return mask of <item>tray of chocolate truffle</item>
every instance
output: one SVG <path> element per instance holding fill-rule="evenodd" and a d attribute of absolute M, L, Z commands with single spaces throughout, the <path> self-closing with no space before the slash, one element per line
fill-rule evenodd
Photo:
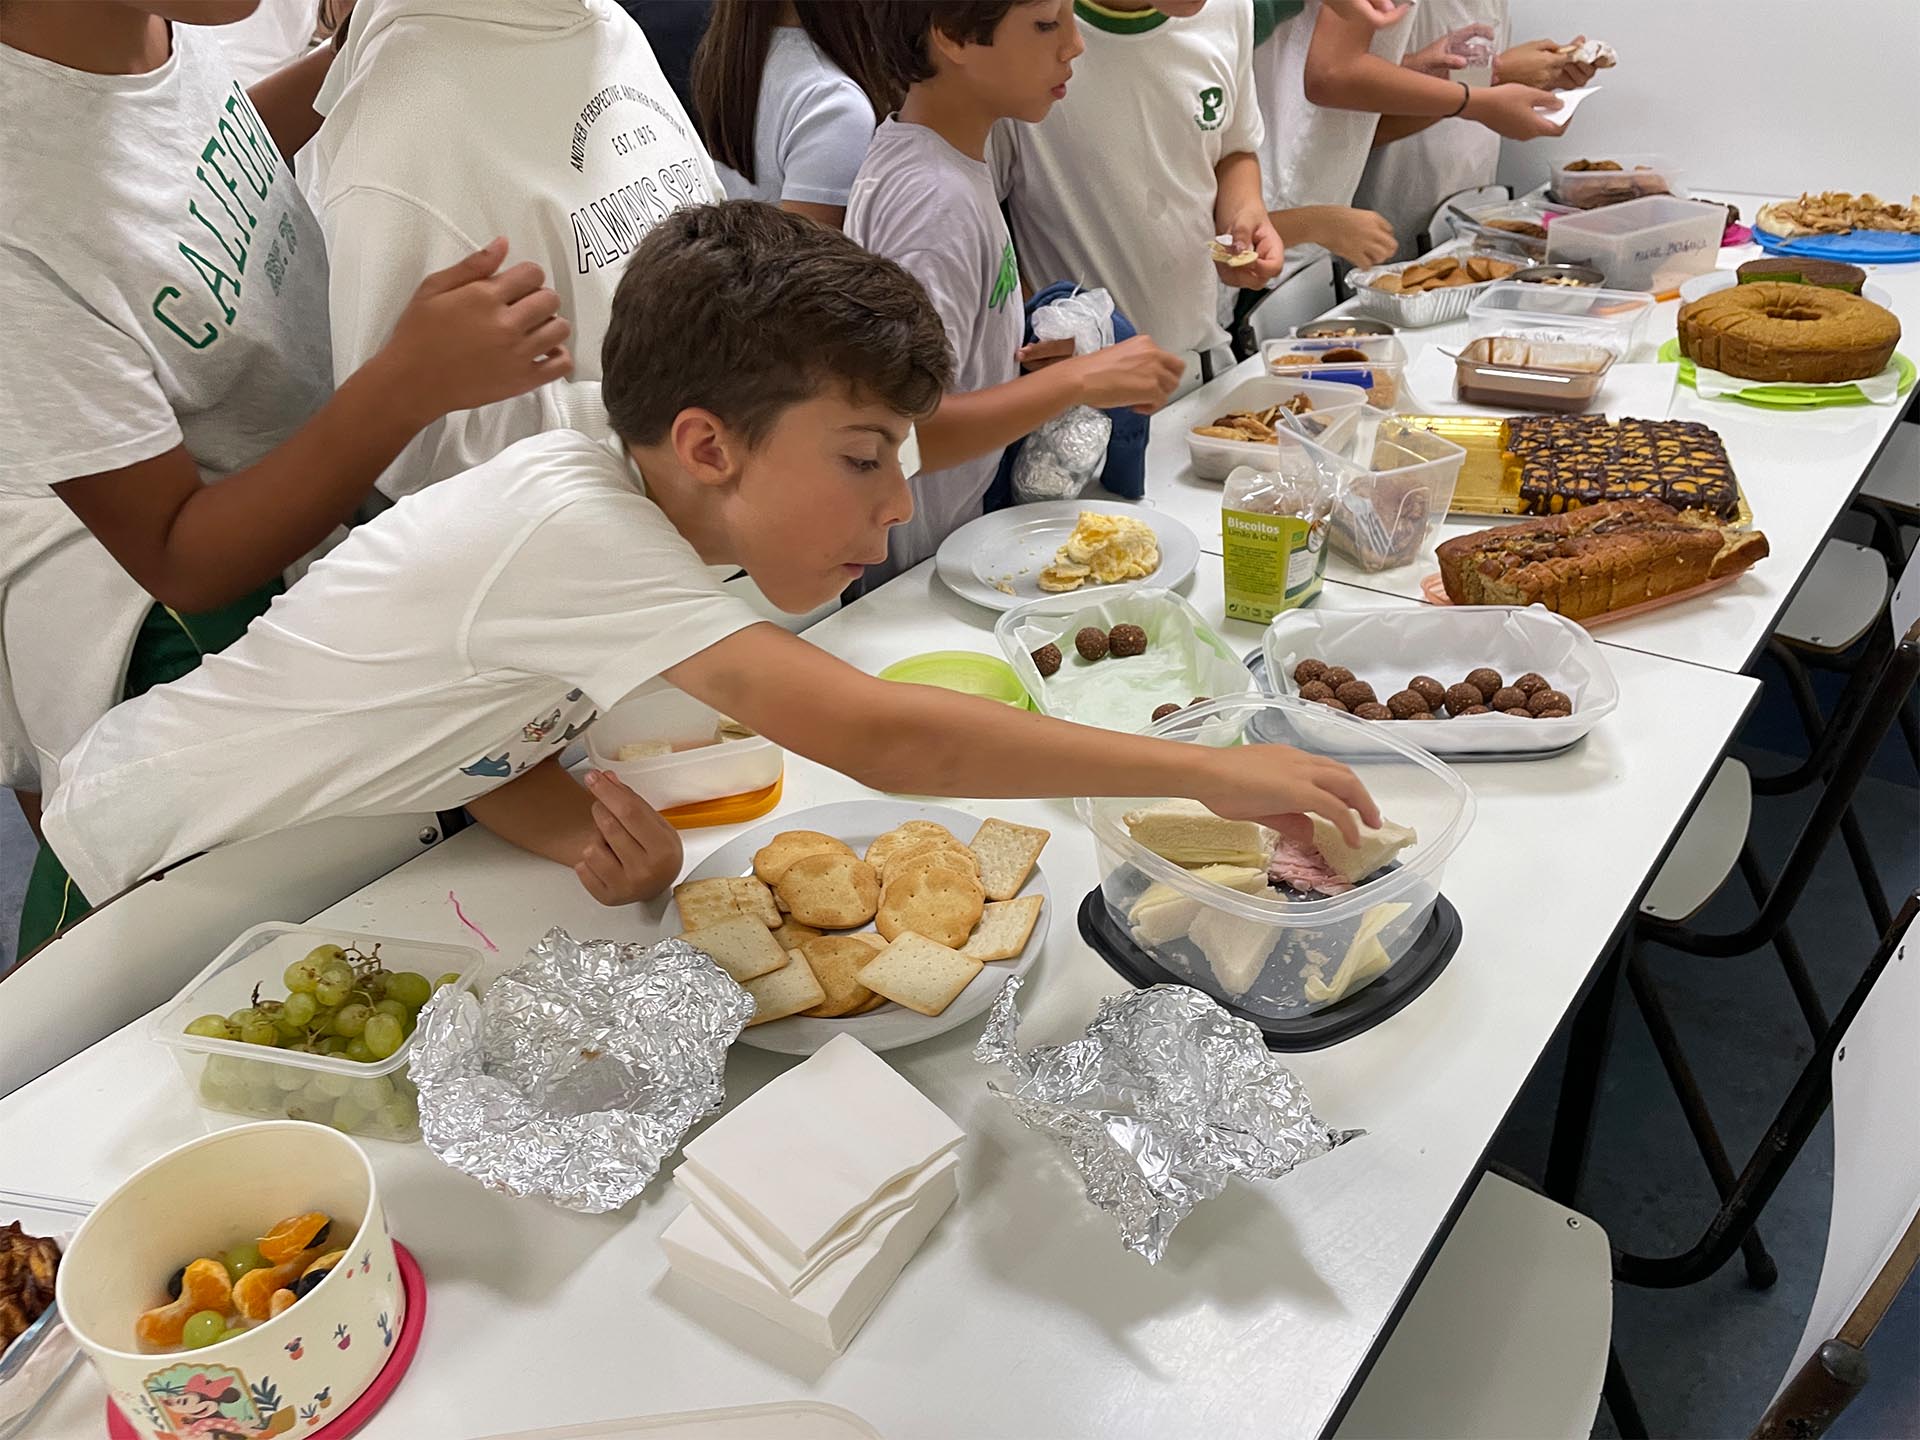
<path fill-rule="evenodd" d="M 1139 731 L 1179 710 L 1212 698 L 1250 692 L 1255 687 L 1234 652 L 1184 598 L 1168 590 L 1150 588 L 1110 594 L 1096 604 L 1077 597 L 1043 598 L 1004 613 L 996 626 L 996 640 L 1039 712 L 1060 718 L 1119 731 Z"/>
<path fill-rule="evenodd" d="M 1602 650 L 1583 627 L 1542 607 L 1461 607 L 1418 611 L 1309 609 L 1284 612 L 1268 627 L 1254 673 L 1268 693 L 1314 702 L 1357 718 L 1404 727 L 1408 740 L 1438 757 L 1455 761 L 1538 759 L 1573 746 L 1616 709 L 1620 692 Z"/>

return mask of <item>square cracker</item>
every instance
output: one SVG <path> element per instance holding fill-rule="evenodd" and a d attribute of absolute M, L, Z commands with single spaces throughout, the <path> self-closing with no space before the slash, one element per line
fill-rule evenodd
<path fill-rule="evenodd" d="M 760 921 L 750 916 L 736 913 L 711 925 L 678 937 L 706 953 L 737 982 L 742 983 L 781 969 L 789 963 L 789 952 L 779 944 Z"/>
<path fill-rule="evenodd" d="M 779 1019 L 811 1009 L 825 1001 L 825 992 L 800 951 L 789 951 L 788 965 L 747 982 L 744 987 L 756 1002 L 755 1016 L 746 1023 L 749 1027 Z"/>
<path fill-rule="evenodd" d="M 857 979 L 868 989 L 926 1016 L 940 1015 L 981 970 L 983 963 L 910 931 L 901 935 L 858 972 Z"/>
<path fill-rule="evenodd" d="M 1044 900 L 1039 894 L 1010 901 L 989 903 L 985 906 L 979 924 L 961 951 L 963 955 L 985 962 L 1016 958 L 1024 949 L 1041 913 Z"/>
<path fill-rule="evenodd" d="M 683 924 L 689 931 L 701 930 L 735 915 L 749 915 L 771 930 L 779 926 L 782 918 L 774 905 L 771 893 L 761 882 L 751 877 L 717 877 L 709 879 L 686 882 L 674 888 L 674 896 Z"/>
<path fill-rule="evenodd" d="M 970 846 L 980 865 L 981 882 L 987 898 L 999 901 L 1011 900 L 1025 883 L 1050 836 L 1049 831 L 992 818 L 982 823 Z"/>
<path fill-rule="evenodd" d="M 755 877 L 730 877 L 727 882 L 738 910 L 759 920 L 770 931 L 782 923 L 783 916 L 776 906 L 773 895 L 767 886 Z"/>

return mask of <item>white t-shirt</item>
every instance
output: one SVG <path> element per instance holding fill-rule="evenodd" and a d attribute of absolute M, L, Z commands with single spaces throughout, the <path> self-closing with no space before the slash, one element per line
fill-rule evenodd
<path fill-rule="evenodd" d="M 46 835 L 85 895 L 111 895 L 146 874 L 196 852 L 326 817 L 448 810 L 460 806 L 560 752 L 597 716 L 679 662 L 760 619 L 730 593 L 652 501 L 619 442 L 556 430 L 518 443 L 485 465 L 411 497 L 358 528 L 255 621 L 242 638 L 187 676 L 121 705 L 96 724 L 62 762 L 60 783 L 46 808 Z"/>
<path fill-rule="evenodd" d="M 754 181 L 750 182 L 728 166 L 715 164 L 728 196 L 775 203 L 785 200 L 844 207 L 875 130 L 873 106 L 859 86 L 841 71 L 798 26 L 783 26 L 772 31 L 755 111 Z"/>
<path fill-rule="evenodd" d="M 639 28 L 612 0 L 359 0 L 348 36 L 315 105 L 327 118 L 313 144 L 312 189 L 333 261 L 331 308 L 335 376 L 344 379 L 381 348 L 420 281 L 502 235 L 510 241 L 507 266 L 528 259 L 543 267 L 572 331 L 575 382 L 442 419 L 416 438 L 381 478 L 380 489 L 396 498 L 488 460 L 509 444 L 559 423 L 606 434 L 597 386 L 610 303 L 626 260 L 649 229 L 672 210 L 725 197 L 711 163 Z"/>
<path fill-rule="evenodd" d="M 0 308 L 10 335 L 0 353 L 0 781 L 38 789 L 42 771 L 120 696 L 134 635 L 152 602 L 54 492 L 59 482 L 133 465 L 184 445 L 207 481 L 243 468 L 280 444 L 328 398 L 332 388 L 326 317 L 327 258 L 317 225 L 279 152 L 213 38 L 199 26 L 175 25 L 168 61 L 145 75 L 101 75 L 76 71 L 0 45 Z"/>
<path fill-rule="evenodd" d="M 1269 209 L 1289 209 L 1312 205 L 1351 205 L 1372 144 L 1379 117 L 1375 112 L 1326 108 L 1309 103 L 1304 92 L 1304 68 L 1321 8 L 1320 0 L 1311 0 L 1306 10 L 1281 24 L 1262 48 L 1255 76 L 1260 105 L 1266 115 L 1271 138 L 1263 171 Z M 1414 16 L 1410 14 L 1372 35 L 1370 53 L 1397 66 L 1407 52 Z"/>
<path fill-rule="evenodd" d="M 952 393 L 969 393 L 1007 383 L 1019 374 L 1015 356 L 1024 335 L 1024 306 L 1014 248 L 999 209 L 995 183 L 986 163 L 963 154 L 929 128 L 889 118 L 878 128 L 850 195 L 844 230 L 859 244 L 900 264 L 922 284 L 940 316 L 957 361 Z M 891 531 L 887 564 L 869 568 L 865 582 L 870 587 L 931 557 L 948 534 L 980 514 L 1002 454 L 996 450 L 940 472 L 921 472 L 910 481 L 916 509 L 910 520 Z"/>
<path fill-rule="evenodd" d="M 1244 0 L 1214 0 L 1194 16 L 1140 21 L 1106 17 L 1088 8 L 1078 12 L 1086 53 L 1076 62 L 1066 95 L 1037 126 L 1005 123 L 995 127 L 992 156 L 1005 185 L 1025 277 L 1034 291 L 1061 279 L 1106 288 L 1137 329 L 1174 353 L 1212 349 L 1226 338 L 1216 318 L 1218 278 L 1209 248 L 1215 232 L 1216 165 L 1228 154 L 1259 151 L 1265 127 L 1253 95 L 1251 6 Z"/>
<path fill-rule="evenodd" d="M 319 18 L 319 0 L 262 0 L 252 14 L 233 23 L 210 28 L 209 33 L 218 40 L 242 86 L 249 86 L 297 59 L 313 46 L 313 37 Z"/>

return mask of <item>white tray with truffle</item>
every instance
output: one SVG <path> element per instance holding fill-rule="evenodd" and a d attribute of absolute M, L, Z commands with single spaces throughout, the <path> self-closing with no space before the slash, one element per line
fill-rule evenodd
<path fill-rule="evenodd" d="M 1197 535 L 1178 519 L 1146 505 L 1123 502 L 1066 500 L 1013 506 L 983 515 L 952 532 L 936 551 L 936 569 L 943 582 L 960 597 L 991 609 L 1007 610 L 1047 594 L 1085 594 L 1106 586 L 1143 584 L 1161 588 L 1176 588 L 1192 575 L 1202 551 Z M 1101 533 L 1101 517 L 1119 517 L 1112 533 Z"/>
<path fill-rule="evenodd" d="M 1617 707 L 1620 693 L 1603 651 L 1585 628 L 1537 605 L 1521 609 L 1489 606 L 1380 611 L 1300 610 L 1283 613 L 1271 623 L 1263 640 L 1266 686 L 1278 696 L 1337 702 L 1366 722 L 1390 728 L 1436 756 L 1453 759 L 1523 758 L 1551 753 L 1575 744 Z M 1313 660 L 1344 674 L 1317 675 Z"/>
<path fill-rule="evenodd" d="M 995 627 L 996 640 L 1038 710 L 1055 717 L 1118 731 L 1141 731 L 1170 712 L 1201 700 L 1248 692 L 1256 687 L 1230 648 L 1183 597 L 1161 588 L 1102 593 L 1096 603 L 1072 595 L 1046 598 L 1004 613 Z"/>

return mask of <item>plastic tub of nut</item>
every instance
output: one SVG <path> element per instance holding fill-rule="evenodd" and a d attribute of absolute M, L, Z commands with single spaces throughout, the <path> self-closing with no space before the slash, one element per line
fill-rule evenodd
<path fill-rule="evenodd" d="M 1331 445 L 1303 437 L 1283 450 L 1282 465 L 1308 465 L 1336 489 L 1329 533 L 1333 549 L 1364 571 L 1375 572 L 1408 564 L 1419 555 L 1431 531 L 1446 514 L 1467 452 L 1460 446 L 1402 418 L 1368 406 L 1358 413 L 1355 424 Z"/>
<path fill-rule="evenodd" d="M 1408 354 L 1396 334 L 1323 337 L 1292 337 L 1266 341 L 1261 348 L 1267 374 L 1291 381 L 1316 381 L 1357 387 L 1371 405 L 1381 409 L 1392 410 L 1399 397 Z"/>

